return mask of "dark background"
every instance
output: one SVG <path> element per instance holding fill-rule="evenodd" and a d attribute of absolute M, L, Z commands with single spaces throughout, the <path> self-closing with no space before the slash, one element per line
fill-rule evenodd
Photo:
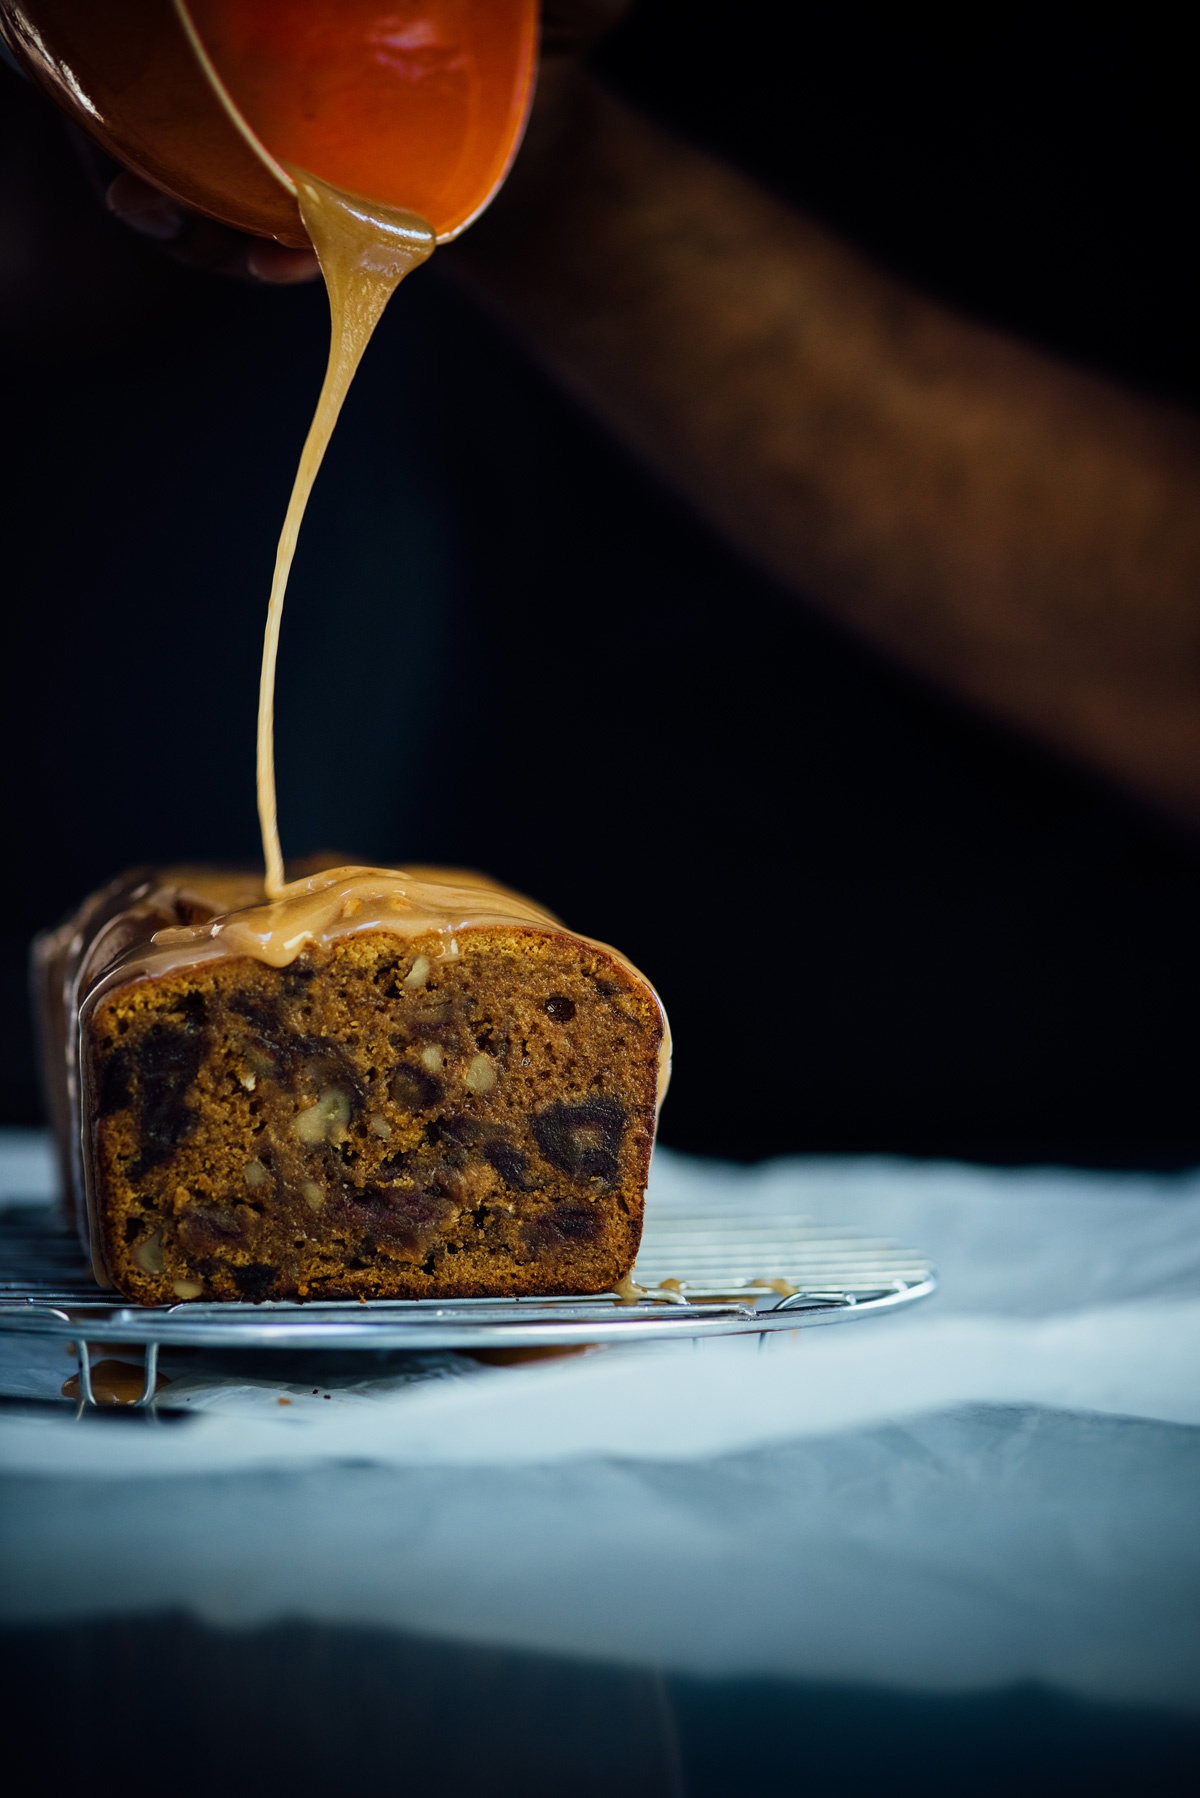
<path fill-rule="evenodd" d="M 1197 1160 L 1200 862 L 1195 839 L 889 668 L 738 559 L 546 383 L 438 272 L 450 249 L 402 290 L 381 327 L 316 490 L 289 598 L 279 694 L 282 828 L 288 853 L 343 846 L 357 858 L 472 863 L 536 894 L 581 929 L 621 944 L 660 986 L 677 1033 L 676 1083 L 663 1118 L 667 1143 L 746 1159 L 787 1150 L 866 1150 L 1157 1167 Z M 328 324 L 320 290 L 257 290 L 178 269 L 106 217 L 52 109 L 0 67 L 0 320 L 4 335 L 2 755 L 8 878 L 0 889 L 0 1119 L 38 1116 L 23 990 L 28 937 L 119 867 L 146 859 L 255 859 L 252 759 L 258 648 L 275 537 L 324 360 Z M 917 282 L 977 315 L 1142 387 L 1193 403 L 1197 397 L 1196 113 L 1184 27 L 1154 7 L 1109 14 L 1048 6 L 787 8 L 766 0 L 646 0 L 598 58 L 608 78 L 639 105 L 740 164 Z"/>

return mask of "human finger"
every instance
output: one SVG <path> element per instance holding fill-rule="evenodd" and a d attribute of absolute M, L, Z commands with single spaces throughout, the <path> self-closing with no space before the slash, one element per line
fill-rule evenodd
<path fill-rule="evenodd" d="M 285 285 L 307 282 L 317 277 L 320 272 L 319 264 L 315 251 L 307 248 L 292 248 L 264 239 L 251 239 L 246 248 L 246 268 L 250 277 L 270 284 Z"/>
<path fill-rule="evenodd" d="M 122 171 L 110 183 L 104 196 L 108 210 L 136 233 L 163 243 L 173 242 L 181 238 L 186 228 L 187 216 L 183 208 L 145 180 L 127 171 Z"/>
<path fill-rule="evenodd" d="M 142 178 L 124 170 L 110 182 L 105 196 L 108 209 L 132 230 L 163 245 L 172 259 L 187 267 L 272 285 L 290 285 L 310 281 L 320 273 L 315 252 L 307 248 L 294 249 L 222 226 L 187 209 Z"/>

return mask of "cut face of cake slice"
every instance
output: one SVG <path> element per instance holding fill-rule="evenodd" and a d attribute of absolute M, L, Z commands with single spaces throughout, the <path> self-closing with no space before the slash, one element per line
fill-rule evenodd
<path fill-rule="evenodd" d="M 283 899 L 144 934 L 77 999 L 80 1093 L 71 1125 L 79 1134 L 91 1247 L 98 1276 L 135 1301 L 474 1296 L 605 1291 L 631 1270 L 639 1242 L 644 1193 L 666 1060 L 666 1022 L 653 987 L 617 952 L 569 932 L 531 903 L 475 877 L 339 869 L 293 884 Z"/>

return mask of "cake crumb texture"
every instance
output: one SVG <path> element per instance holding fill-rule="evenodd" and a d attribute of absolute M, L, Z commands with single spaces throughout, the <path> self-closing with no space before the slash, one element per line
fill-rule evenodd
<path fill-rule="evenodd" d="M 123 1295 L 138 1302 L 513 1295 L 606 1290 L 631 1269 L 636 1255 L 655 1119 L 661 1015 L 649 991 L 614 957 L 565 933 L 489 925 L 463 931 L 451 956 L 438 932 L 412 940 L 377 930 L 311 948 L 281 970 L 245 956 L 182 967 L 107 990 L 84 1014 L 85 1112 L 94 1232 L 108 1276 Z"/>

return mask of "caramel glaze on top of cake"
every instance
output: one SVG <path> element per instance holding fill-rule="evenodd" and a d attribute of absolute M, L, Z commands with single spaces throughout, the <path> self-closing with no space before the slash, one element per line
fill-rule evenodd
<path fill-rule="evenodd" d="M 81 1143 L 91 1249 L 98 1278 L 143 1303 L 186 1299 L 447 1296 L 607 1290 L 630 1271 L 637 1251 L 649 1157 L 670 1055 L 664 1015 L 651 985 L 615 950 L 570 932 L 533 903 L 470 874 L 337 868 L 290 883 L 278 900 L 220 909 L 246 893 L 221 876 L 161 877 L 122 914 L 141 936 L 103 970 L 85 953 L 75 976 L 81 1058 L 70 1135 Z M 208 914 L 147 929 L 150 898 L 159 912 L 201 906 Z"/>

